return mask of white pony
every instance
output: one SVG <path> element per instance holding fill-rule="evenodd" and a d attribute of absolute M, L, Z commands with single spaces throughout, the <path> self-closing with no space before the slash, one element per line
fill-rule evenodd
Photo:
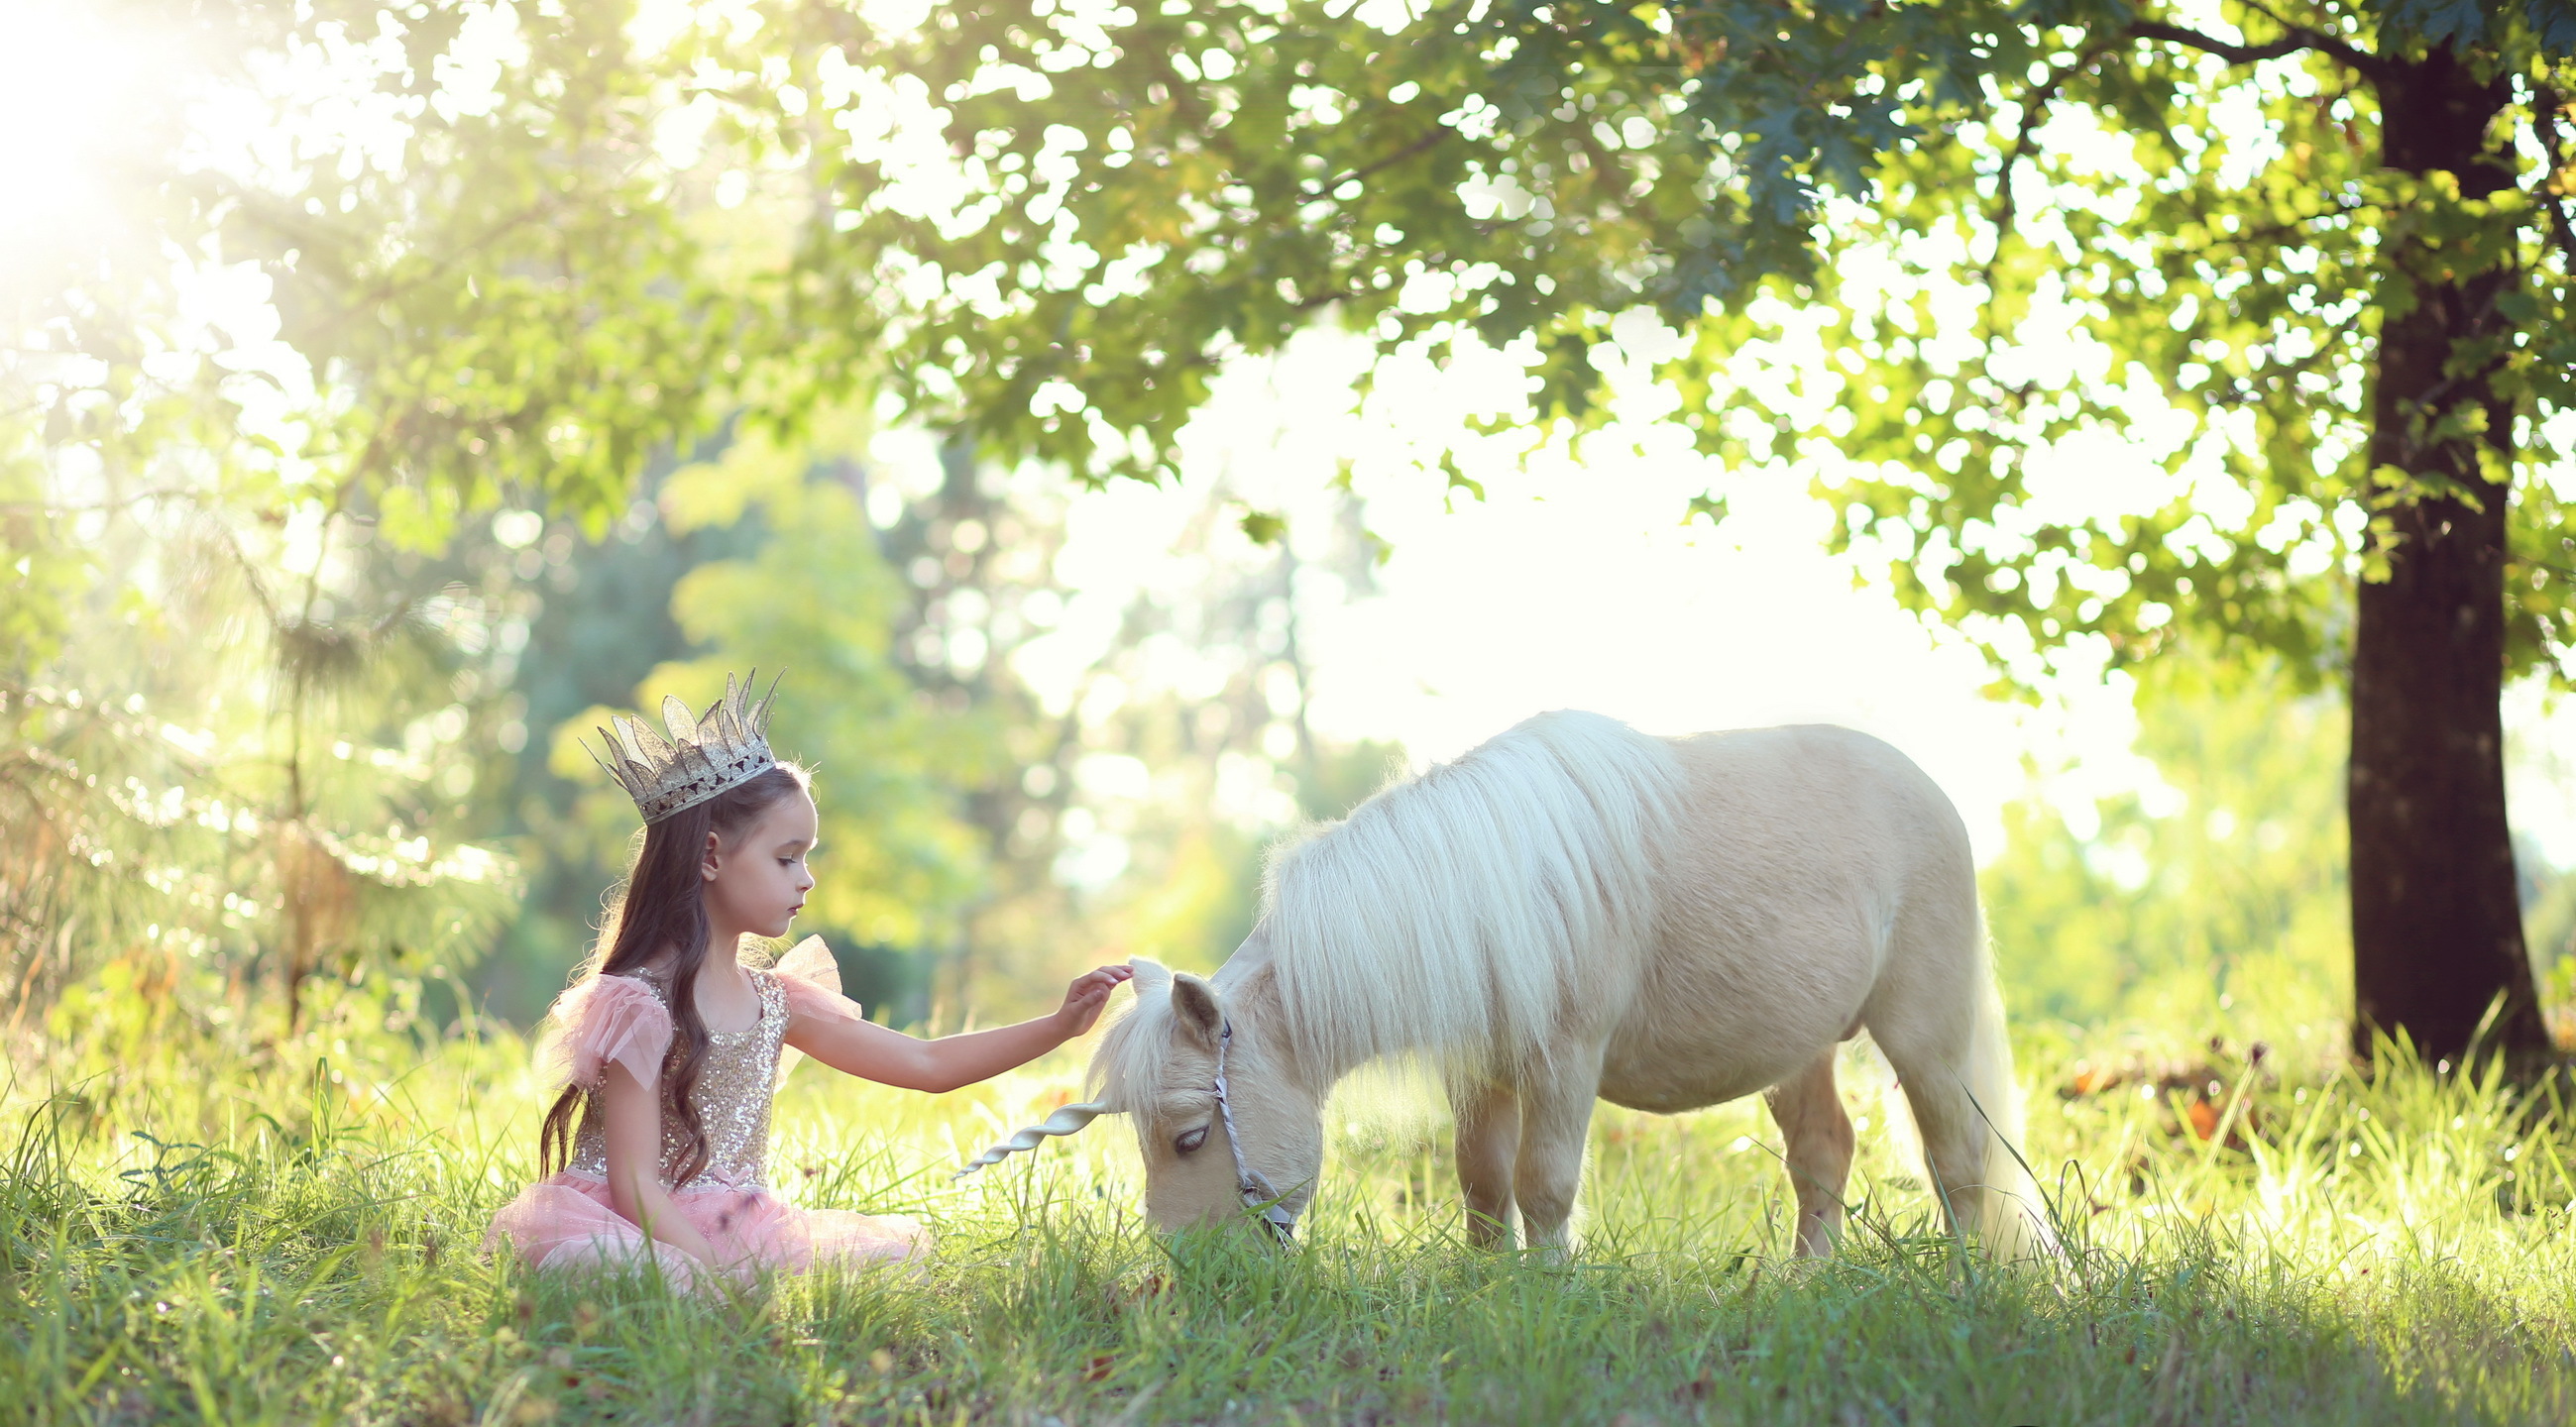
<path fill-rule="evenodd" d="M 1603 716 L 1561 711 L 1527 720 L 1455 761 L 1383 790 L 1346 818 L 1275 855 L 1257 927 L 1209 979 L 1137 962 L 1135 1009 L 1109 1031 L 1092 1064 L 1102 1104 L 1073 1107 L 989 1153 L 980 1165 L 1109 1111 L 1131 1112 L 1147 1168 L 1147 1216 L 1164 1229 L 1256 1212 L 1284 1236 L 1319 1179 L 1326 1098 L 1343 1076 L 1372 1062 L 1412 1059 L 1438 1068 L 1455 1110 L 1457 1167 L 1474 1241 L 1509 1248 L 1516 1214 L 1533 1248 L 1566 1250 L 1595 1098 L 1651 1112 L 1683 1112 L 1767 1089 L 1797 1200 L 1800 1253 L 1832 1252 L 1854 1138 L 1835 1086 L 1834 1047 L 1866 1028 L 1901 1079 L 1946 1215 L 2005 1257 L 2046 1248 L 2038 1198 L 2017 1153 L 2021 1115 L 1999 1000 L 1987 965 L 1968 841 L 1958 813 L 1923 771 L 1882 741 L 1837 727 L 1790 727 L 1658 740 Z"/>

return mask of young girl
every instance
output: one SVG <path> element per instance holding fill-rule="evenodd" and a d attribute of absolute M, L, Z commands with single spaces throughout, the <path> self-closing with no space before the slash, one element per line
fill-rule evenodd
<path fill-rule="evenodd" d="M 810 937 L 768 971 L 737 959 L 743 936 L 783 937 L 815 882 L 805 865 L 816 844 L 817 817 L 804 772 L 772 758 L 765 736 L 770 700 L 753 707 L 729 677 L 725 697 L 694 723 L 676 698 L 664 701 L 669 742 L 635 720 L 615 718 L 609 768 L 635 799 L 647 827 L 622 899 L 604 928 L 597 963 L 555 1002 L 544 1037 L 551 1069 L 565 1084 L 541 1128 L 541 1179 L 495 1216 L 486 1247 L 507 1241 L 535 1268 L 653 1262 L 683 1285 L 709 1270 L 747 1280 L 756 1270 L 912 1257 L 927 1252 L 927 1234 L 910 1219 L 791 1207 L 772 1194 L 764 1172 L 772 1096 L 786 1046 L 853 1076 L 936 1093 L 971 1084 L 1027 1062 L 1090 1028 L 1127 967 L 1103 967 L 1075 980 L 1055 1014 L 1013 1026 L 924 1042 L 871 1023 L 843 996 L 830 954 Z"/>

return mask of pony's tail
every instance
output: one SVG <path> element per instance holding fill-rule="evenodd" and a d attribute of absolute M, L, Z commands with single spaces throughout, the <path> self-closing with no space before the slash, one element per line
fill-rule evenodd
<path fill-rule="evenodd" d="M 2050 1209 L 2026 1159 L 2023 1104 L 2016 1076 L 2002 1001 L 1989 956 L 1980 971 L 1981 983 L 1971 1044 L 1968 1088 L 1987 1131 L 1977 1229 L 1981 1243 L 1996 1259 L 2015 1260 L 2057 1256 L 2061 1247 L 2050 1223 Z"/>

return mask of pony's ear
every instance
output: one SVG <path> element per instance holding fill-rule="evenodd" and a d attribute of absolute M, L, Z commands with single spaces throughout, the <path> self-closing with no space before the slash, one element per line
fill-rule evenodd
<path fill-rule="evenodd" d="M 1172 981 L 1172 973 L 1164 966 L 1150 958 L 1134 957 L 1130 962 L 1133 988 L 1139 997 L 1167 988 Z"/>
<path fill-rule="evenodd" d="M 1179 973 L 1172 978 L 1171 1000 L 1177 1032 L 1200 1042 L 1205 1049 L 1214 1050 L 1225 1021 L 1218 994 L 1208 982 L 1191 973 Z"/>

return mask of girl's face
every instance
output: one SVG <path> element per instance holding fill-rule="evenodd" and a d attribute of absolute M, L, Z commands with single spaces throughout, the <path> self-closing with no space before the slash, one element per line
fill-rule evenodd
<path fill-rule="evenodd" d="M 815 882 L 806 864 L 818 831 L 817 813 L 811 797 L 800 791 L 777 802 L 729 842 L 711 833 L 703 867 L 705 905 L 712 923 L 769 938 L 784 937 Z"/>

